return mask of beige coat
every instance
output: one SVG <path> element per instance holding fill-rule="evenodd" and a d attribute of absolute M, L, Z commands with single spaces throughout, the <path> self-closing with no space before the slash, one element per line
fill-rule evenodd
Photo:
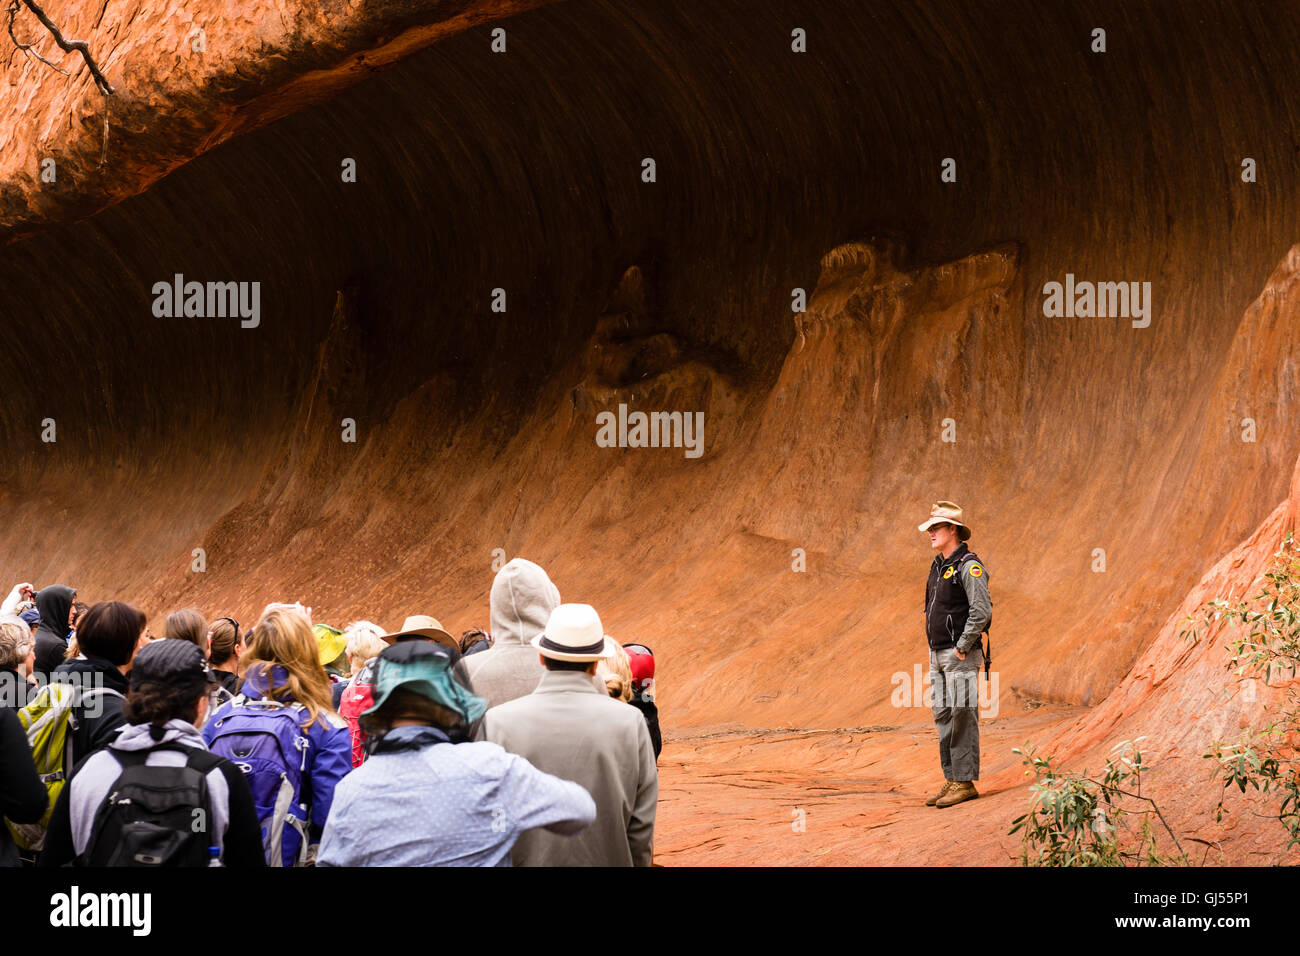
<path fill-rule="evenodd" d="M 649 866 L 651 861 L 658 790 L 657 767 L 645 720 L 636 708 L 614 699 L 596 687 L 592 677 L 580 672 L 547 672 L 531 695 L 489 709 L 480 730 L 485 738 L 524 758 L 541 771 L 581 784 L 591 795 L 597 807 L 596 821 L 574 837 L 555 834 L 539 828 L 522 833 L 511 854 L 515 866 Z"/>

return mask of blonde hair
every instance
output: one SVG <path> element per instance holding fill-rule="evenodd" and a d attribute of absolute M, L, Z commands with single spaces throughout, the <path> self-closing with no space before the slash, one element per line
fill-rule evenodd
<path fill-rule="evenodd" d="M 614 655 L 598 660 L 597 673 L 604 678 L 607 691 L 610 697 L 629 703 L 634 695 L 633 677 L 627 652 L 622 646 L 616 644 L 617 651 Z"/>
<path fill-rule="evenodd" d="M 303 614 L 287 608 L 276 607 L 265 612 L 254 627 L 251 640 L 247 644 L 247 675 L 260 669 L 268 688 L 265 694 L 275 700 L 292 700 L 304 705 L 309 715 L 304 727 L 314 722 L 323 714 L 334 713 L 330 681 L 319 659 L 319 646 L 310 624 Z M 287 672 L 286 682 L 278 686 L 273 683 L 273 668 L 278 665 Z"/>
<path fill-rule="evenodd" d="M 31 628 L 23 619 L 14 615 L 6 615 L 0 618 L 0 667 L 20 668 L 34 644 Z"/>
<path fill-rule="evenodd" d="M 359 620 L 348 624 L 345 629 L 346 651 L 350 663 L 354 660 L 362 664 L 379 655 L 389 646 L 382 638 L 385 631 L 377 625 L 367 620 Z"/>

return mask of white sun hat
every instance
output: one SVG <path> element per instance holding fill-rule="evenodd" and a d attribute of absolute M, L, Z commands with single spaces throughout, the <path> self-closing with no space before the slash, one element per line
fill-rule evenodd
<path fill-rule="evenodd" d="M 557 660 L 581 662 L 598 660 L 616 654 L 619 646 L 605 634 L 601 620 L 593 607 L 586 604 L 559 604 L 551 613 L 545 629 L 530 642 L 542 655 Z"/>

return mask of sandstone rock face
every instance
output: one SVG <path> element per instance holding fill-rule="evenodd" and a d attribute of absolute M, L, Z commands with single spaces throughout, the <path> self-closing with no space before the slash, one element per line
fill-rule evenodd
<path fill-rule="evenodd" d="M 42 7 L 68 39 L 83 40 L 114 89 L 111 97 L 100 94 L 80 54 L 63 55 L 36 18 L 24 8 L 15 22 L 15 36 L 72 74 L 65 77 L 5 41 L 4 74 L 0 82 L 0 241 L 22 237 L 48 223 L 81 218 L 146 188 L 159 177 L 228 140 L 328 97 L 427 45 L 469 29 L 540 5 L 547 0 L 482 0 L 432 4 L 415 0 L 331 0 L 321 3 L 142 0 L 96 4 L 49 0 Z M 56 162 L 54 182 L 41 179 L 43 161 Z"/>
<path fill-rule="evenodd" d="M 1144 733 L 1173 769 L 1160 781 L 1181 821 L 1199 828 L 1210 787 L 1179 789 L 1211 736 L 1257 718 L 1267 695 L 1244 703 L 1209 645 L 1187 652 L 1175 623 L 1204 597 L 1243 592 L 1299 513 L 1297 406 L 1300 210 L 1285 190 L 1300 174 L 1285 89 L 1300 67 L 1300 46 L 1254 42 L 1300 30 L 1300 16 L 1220 4 L 1129 10 L 1110 34 L 1144 56 L 1089 59 L 1072 24 L 1025 32 L 1042 10 L 1021 0 L 978 11 L 955 0 L 867 9 L 846 0 L 794 15 L 781 3 L 724 2 L 696 8 L 605 3 L 46 5 L 67 35 L 90 39 L 114 85 L 107 171 L 99 170 L 103 99 L 73 57 L 71 79 L 11 52 L 0 87 L 0 228 L 11 242 L 0 253 L 1 574 L 139 602 L 154 618 L 183 605 L 249 620 L 269 599 L 303 599 L 330 623 L 434 613 L 452 630 L 485 623 L 494 558 L 526 556 L 546 566 L 565 599 L 595 603 L 611 635 L 656 649 L 666 745 L 660 853 L 667 862 L 1007 862 L 1016 847 L 1005 832 L 1026 801 L 1014 747 L 1032 738 L 1089 767 L 1116 741 Z M 920 614 L 929 549 L 915 527 L 941 497 L 966 507 L 994 594 L 999 715 L 988 722 L 978 826 L 916 806 L 938 777 L 930 713 L 897 694 L 926 656 Z M 1152 283 L 1152 319 L 1045 315 L 1044 285 L 1067 279 Z M 618 410 L 703 415 L 703 449 L 601 447 L 600 415 Z M 260 319 L 156 315 L 154 286 L 184 281 L 260 283 Z M 1269 841 L 1262 826 L 1234 835 L 1228 859 L 1256 862 Z M 815 38 L 816 56 L 788 52 L 794 25 Z M 509 53 L 492 53 L 487 30 L 505 26 Z M 45 154 L 58 158 L 57 184 L 39 182 Z M 186 54 L 194 27 L 203 26 L 208 53 Z M 957 182 L 939 180 L 944 157 L 957 159 Z M 341 181 L 342 159 L 356 159 L 357 182 Z M 1243 156 L 1265 173 L 1243 184 Z"/>

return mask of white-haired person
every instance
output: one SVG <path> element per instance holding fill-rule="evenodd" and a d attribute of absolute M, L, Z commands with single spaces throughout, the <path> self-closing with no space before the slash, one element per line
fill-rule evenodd
<path fill-rule="evenodd" d="M 355 768 L 364 761 L 364 747 L 365 735 L 359 724 L 359 714 L 373 702 L 369 690 L 374 681 L 374 661 L 389 645 L 385 638 L 385 630 L 369 620 L 358 620 L 347 625 L 344 631 L 351 676 L 347 681 L 333 685 L 334 705 L 348 725 L 352 744 L 352 763 Z"/>
<path fill-rule="evenodd" d="M 344 629 L 345 647 L 350 677 L 333 688 L 335 706 L 338 707 L 343 693 L 352 680 L 361 672 L 365 665 L 380 655 L 389 644 L 383 640 L 386 631 L 378 625 L 368 620 L 360 620 L 349 623 Z"/>
<path fill-rule="evenodd" d="M 0 709 L 16 710 L 26 706 L 36 689 L 30 681 L 34 665 L 35 639 L 31 629 L 25 621 L 13 614 L 0 617 Z"/>

